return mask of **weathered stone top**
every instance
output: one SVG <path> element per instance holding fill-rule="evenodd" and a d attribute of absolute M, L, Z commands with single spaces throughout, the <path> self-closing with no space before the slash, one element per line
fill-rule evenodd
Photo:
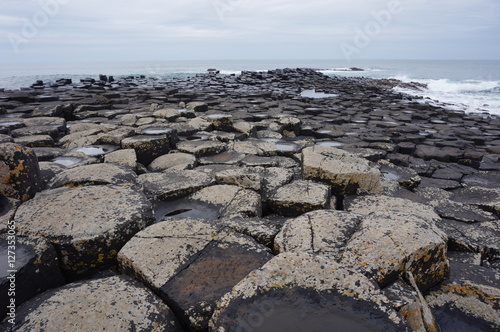
<path fill-rule="evenodd" d="M 286 69 L 263 72 L 244 72 L 240 75 L 224 75 L 213 72 L 186 78 L 162 79 L 130 76 L 113 80 L 85 79 L 77 83 L 64 80 L 0 94 L 0 228 L 3 250 L 9 250 L 5 240 L 13 232 L 28 243 L 45 243 L 36 260 L 28 260 L 17 276 L 23 288 L 21 319 L 45 325 L 40 309 L 54 296 L 79 288 L 97 294 L 94 285 L 106 285 L 111 280 L 95 274 L 111 269 L 129 275 L 154 290 L 187 330 L 286 329 L 291 322 L 304 328 L 331 323 L 332 317 L 346 317 L 346 329 L 358 327 L 401 329 L 408 325 L 414 330 L 459 329 L 476 325 L 486 330 L 500 328 L 492 313 L 498 310 L 498 303 L 489 299 L 500 289 L 494 277 L 500 268 L 500 150 L 500 118 L 487 114 L 467 114 L 392 91 L 399 81 L 330 77 L 310 69 Z M 68 283 L 94 276 L 94 281 L 67 285 L 41 296 L 41 300 L 28 300 L 58 284 L 62 274 Z M 61 297 L 52 312 L 71 310 L 71 301 Z M 303 97 L 301 91 L 311 89 L 328 94 L 326 98 Z M 126 320 L 127 303 L 117 315 L 119 325 Z M 285 313 L 301 320 L 274 320 Z M 148 306 L 168 315 L 154 300 Z M 160 318 L 152 318 L 156 327 L 166 324 Z M 27 286 L 34 277 L 38 281 L 36 289 Z M 10 282 L 3 277 L 2 288 Z"/>

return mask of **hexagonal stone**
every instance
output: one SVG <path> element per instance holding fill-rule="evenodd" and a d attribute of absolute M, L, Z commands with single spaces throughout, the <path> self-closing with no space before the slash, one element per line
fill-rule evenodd
<path fill-rule="evenodd" d="M 211 123 L 214 127 L 214 129 L 224 131 L 231 131 L 233 128 L 233 116 L 229 114 L 210 114 L 208 115 L 204 115 L 202 118 Z"/>
<path fill-rule="evenodd" d="M 475 265 L 460 263 L 451 263 L 451 269 L 450 278 L 437 288 L 433 289 L 425 298 L 431 308 L 434 315 L 442 330 L 457 331 L 498 331 L 500 328 L 500 320 L 498 315 L 500 308 L 500 274 L 498 271 Z"/>
<path fill-rule="evenodd" d="M 216 155 L 211 156 L 207 156 L 200 158 L 200 164 L 202 165 L 217 164 L 226 164 L 230 165 L 239 164 L 244 157 L 245 157 L 245 155 L 234 151 L 229 151 L 231 152 L 226 151 Z"/>
<path fill-rule="evenodd" d="M 220 217 L 260 217 L 262 214 L 262 207 L 261 196 L 256 192 L 252 190 L 242 188 L 237 186 L 225 185 L 215 185 L 202 189 L 189 197 L 192 200 L 199 201 L 220 207 Z"/>
<path fill-rule="evenodd" d="M 315 146 L 307 148 L 302 151 L 303 171 L 303 178 L 307 180 L 313 180 L 323 182 L 332 186 L 332 193 L 343 195 L 355 194 L 359 190 L 364 192 L 377 193 L 381 193 L 380 172 L 378 169 L 371 167 L 366 159 L 360 158 L 352 154 L 339 149 L 323 146 Z"/>
<path fill-rule="evenodd" d="M 220 184 L 224 184 L 235 185 L 245 188 L 251 189 L 256 191 L 260 191 L 263 185 L 264 180 L 263 175 L 258 173 L 255 169 L 244 167 L 238 167 L 240 168 L 230 169 L 216 173 L 215 177 L 217 182 Z"/>
<path fill-rule="evenodd" d="M 124 276 L 113 276 L 105 278 L 70 284 L 45 293 L 23 305 L 19 310 L 15 322 L 15 331 L 97 331 L 183 331 L 170 309 L 151 291 L 136 281 Z M 9 323 L 4 321 L 3 326 L 8 327 Z"/>
<path fill-rule="evenodd" d="M 436 224 L 442 231 L 446 233 L 449 238 L 449 246 L 451 250 L 455 250 L 481 253 L 483 255 L 487 258 L 500 258 L 500 241 L 498 240 L 500 237 L 500 220 L 496 220 L 483 222 L 479 222 L 471 224 L 449 219 L 443 219 Z"/>
<path fill-rule="evenodd" d="M 211 175 L 195 170 L 177 171 L 173 170 L 160 173 L 151 173 L 139 175 L 138 182 L 144 186 L 144 190 L 147 196 L 155 200 L 173 200 L 190 194 L 207 186 L 211 185 L 214 181 Z"/>
<path fill-rule="evenodd" d="M 217 141 L 183 141 L 178 143 L 177 148 L 179 151 L 197 156 L 197 157 L 204 156 L 215 155 L 224 152 L 227 148 L 227 144 Z"/>
<path fill-rule="evenodd" d="M 285 331 L 329 330 L 332 326 L 347 331 L 395 331 L 404 330 L 405 324 L 394 310 L 385 296 L 381 294 L 376 284 L 354 270 L 340 265 L 331 260 L 303 253 L 284 253 L 275 257 L 259 269 L 252 272 L 218 301 L 216 310 L 210 321 L 210 329 L 214 331 Z"/>
<path fill-rule="evenodd" d="M 322 209 L 330 208 L 330 201 L 331 195 L 329 186 L 311 181 L 301 181 L 295 181 L 280 188 L 269 198 L 268 203 L 271 210 L 280 215 L 291 217 L 296 217 L 310 211 Z"/>
<path fill-rule="evenodd" d="M 180 170 L 191 169 L 197 166 L 197 160 L 195 156 L 191 154 L 185 153 L 171 153 L 159 157 L 154 160 L 148 167 L 149 170 L 153 172 L 159 172 L 167 170 Z"/>
<path fill-rule="evenodd" d="M 112 164 L 104 163 L 102 164 L 96 164 L 81 166 L 66 170 L 56 175 L 48 185 L 48 188 L 52 189 L 65 186 L 68 187 L 73 187 L 89 185 L 103 185 L 112 184 L 119 185 L 123 187 L 131 187 L 136 184 L 137 176 L 133 171 Z"/>
<path fill-rule="evenodd" d="M 42 182 L 38 162 L 34 153 L 29 149 L 13 143 L 2 143 L 0 146 L 0 193 L 7 197 L 14 198 L 23 201 L 25 201 L 33 197 L 36 193 L 42 189 Z"/>
<path fill-rule="evenodd" d="M 150 164 L 153 160 L 162 155 L 166 154 L 171 150 L 175 148 L 175 145 L 178 139 L 175 131 L 173 131 L 168 134 L 162 135 L 142 135 L 126 138 L 122 140 L 121 145 L 123 149 L 134 149 L 136 152 L 138 161 L 146 166 Z"/>
<path fill-rule="evenodd" d="M 74 279 L 88 275 L 94 271 L 114 265 L 116 261 L 116 254 L 121 248 L 133 235 L 147 226 L 153 221 L 151 204 L 141 192 L 131 189 L 111 185 L 107 186 L 93 186 L 70 188 L 62 188 L 44 191 L 31 200 L 21 205 L 14 216 L 19 236 L 44 237 L 55 246 L 61 261 L 61 267 L 67 278 Z"/>
<path fill-rule="evenodd" d="M 122 149 L 115 151 L 105 155 L 104 162 L 119 165 L 123 167 L 127 167 L 135 170 L 137 166 L 137 157 L 136 153 L 134 149 Z"/>
<path fill-rule="evenodd" d="M 49 126 L 33 126 L 25 127 L 13 130 L 12 131 L 11 133 L 12 137 L 17 138 L 26 136 L 47 135 L 53 138 L 53 139 L 57 139 L 58 138 L 60 133 L 57 127 L 55 126 L 47 125 Z"/>
<path fill-rule="evenodd" d="M 440 217 L 435 212 L 432 206 L 414 202 L 406 199 L 381 195 L 369 195 L 367 196 L 351 196 L 344 200 L 344 209 L 351 212 L 364 215 L 367 215 L 373 212 L 384 211 L 388 211 L 403 212 L 417 215 L 428 220 L 433 223 L 440 222 Z"/>
<path fill-rule="evenodd" d="M 11 298 L 15 298 L 15 305 L 19 306 L 26 301 L 35 296 L 49 289 L 57 287 L 64 284 L 64 278 L 60 271 L 58 259 L 56 252 L 52 246 L 46 241 L 42 239 L 34 239 L 22 237 L 17 237 L 14 235 L 5 234 L 0 236 L 0 295 L 0 319 L 2 319 L 9 313 L 16 310 L 11 310 L 8 306 Z M 15 297 L 9 296 L 10 290 L 14 289 L 15 293 Z M 9 315 L 9 319 L 16 315 Z M 15 287 L 10 287 L 12 283 Z"/>
<path fill-rule="evenodd" d="M 448 275 L 449 265 L 446 255 L 447 251 L 447 237 L 435 224 L 433 219 L 424 218 L 409 211 L 382 210 L 366 215 L 363 219 L 357 231 L 351 237 L 344 249 L 341 262 L 364 272 L 375 280 L 382 288 L 397 279 L 400 274 L 406 271 L 412 272 L 419 287 L 423 291 L 440 283 Z"/>
<path fill-rule="evenodd" d="M 48 135 L 38 135 L 34 136 L 26 136 L 13 139 L 15 143 L 18 144 L 28 147 L 52 147 L 54 146 L 54 142 L 53 138 Z"/>
<path fill-rule="evenodd" d="M 450 199 L 457 202 L 462 203 L 475 205 L 481 208 L 495 213 L 500 216 L 500 188 L 486 188 L 473 186 L 469 187 L 460 189 L 453 191 L 453 194 Z"/>
<path fill-rule="evenodd" d="M 349 240 L 356 231 L 362 220 L 362 216 L 357 214 L 342 211 L 328 210 L 321 210 L 307 213 L 297 218 L 288 220 L 277 235 L 274 242 L 274 249 L 279 252 L 305 252 L 317 254 L 334 259 L 340 259 L 345 246 Z"/>
<path fill-rule="evenodd" d="M 162 296 L 177 314 L 186 326 L 195 331 L 206 330 L 208 321 L 213 311 L 216 301 L 251 271 L 261 266 L 272 257 L 264 246 L 258 244 L 250 238 L 225 230 L 221 230 L 207 222 L 195 219 L 165 219 L 165 221 L 154 225 L 139 233 L 120 251 L 119 256 L 120 265 L 125 272 L 139 278 Z"/>

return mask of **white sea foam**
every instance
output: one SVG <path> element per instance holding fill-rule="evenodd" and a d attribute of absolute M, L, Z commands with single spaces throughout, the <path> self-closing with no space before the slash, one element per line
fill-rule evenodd
<path fill-rule="evenodd" d="M 429 102 L 436 104 L 445 103 L 447 108 L 461 110 L 468 112 L 488 112 L 492 114 L 500 115 L 500 81 L 491 81 L 469 80 L 456 81 L 448 79 L 412 79 L 407 76 L 396 76 L 396 78 L 405 82 L 414 81 L 427 84 L 427 89 L 420 91 L 406 89 L 396 88 L 396 91 L 426 98 L 423 102 Z"/>

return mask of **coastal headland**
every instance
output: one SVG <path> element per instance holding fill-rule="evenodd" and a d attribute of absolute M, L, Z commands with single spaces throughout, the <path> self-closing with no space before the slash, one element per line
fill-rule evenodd
<path fill-rule="evenodd" d="M 421 84 L 382 79 L 330 77 L 311 69 L 299 68 L 225 75 L 214 69 L 191 77 L 161 79 L 142 76 L 86 78 L 76 82 L 63 78 L 55 82 L 36 82 L 28 89 L 0 91 L 0 319 L 0 330 L 13 331 L 113 330 L 126 331 L 382 331 L 499 331 L 500 323 L 500 117 L 484 113 L 466 113 L 393 91 L 394 87 L 425 89 Z"/>

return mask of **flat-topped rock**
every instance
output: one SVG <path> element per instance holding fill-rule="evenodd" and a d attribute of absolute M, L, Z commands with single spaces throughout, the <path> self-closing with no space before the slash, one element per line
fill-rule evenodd
<path fill-rule="evenodd" d="M 113 276 L 105 278 L 70 284 L 45 293 L 22 306 L 18 311 L 14 328 L 5 322 L 1 325 L 9 331 L 40 331 L 44 330 L 57 331 L 94 331 L 98 330 L 133 331 L 183 331 L 172 312 L 154 293 L 138 282 L 123 276 Z"/>
<path fill-rule="evenodd" d="M 206 173 L 195 170 L 185 170 L 181 171 L 177 170 L 172 170 L 159 173 L 153 173 L 143 174 L 138 177 L 138 182 L 144 186 L 144 191 L 147 196 L 155 200 L 173 200 L 190 194 L 214 183 L 214 180 L 212 176 Z"/>
<path fill-rule="evenodd" d="M 252 190 L 242 188 L 237 186 L 225 185 L 217 185 L 205 188 L 204 188 L 190 196 L 191 200 L 203 202 L 220 207 L 220 217 L 260 217 L 262 214 L 262 205 L 261 196 L 256 192 Z"/>
<path fill-rule="evenodd" d="M 269 198 L 268 203 L 272 211 L 280 215 L 291 217 L 295 217 L 310 211 L 322 209 L 330 208 L 331 195 L 329 186 L 324 184 L 316 183 L 312 181 L 301 181 L 295 181 L 277 189 L 274 195 Z"/>
<path fill-rule="evenodd" d="M 19 236 L 44 237 L 55 246 L 61 259 L 61 267 L 67 278 L 74 279 L 85 276 L 93 271 L 114 265 L 116 261 L 116 254 L 121 248 L 133 235 L 147 226 L 153 221 L 151 205 L 142 193 L 131 189 L 112 185 L 106 186 L 92 186 L 69 188 L 62 188 L 44 191 L 31 200 L 21 205 L 14 216 Z"/>
<path fill-rule="evenodd" d="M 279 252 L 304 252 L 321 255 L 339 261 L 347 243 L 357 229 L 362 220 L 361 215 L 342 211 L 328 210 L 321 210 L 307 213 L 297 218 L 287 220 L 281 230 L 277 235 L 274 242 L 274 249 Z"/>
<path fill-rule="evenodd" d="M 167 170 L 182 170 L 191 169 L 197 166 L 197 159 L 194 155 L 187 153 L 182 153 L 172 153 L 161 156 L 155 159 L 148 167 L 149 170 L 153 172 L 159 172 Z"/>
<path fill-rule="evenodd" d="M 227 144 L 217 141 L 183 141 L 178 143 L 177 149 L 182 152 L 191 154 L 200 157 L 205 156 L 216 155 L 223 152 L 227 150 Z"/>
<path fill-rule="evenodd" d="M 100 163 L 89 165 L 81 166 L 66 170 L 56 175 L 48 185 L 48 189 L 52 189 L 65 186 L 68 187 L 75 187 L 87 185 L 105 185 L 112 184 L 124 187 L 132 187 L 136 184 L 137 176 L 132 170 L 123 168 L 113 164 L 107 163 Z"/>
<path fill-rule="evenodd" d="M 376 285 L 361 274 L 327 259 L 303 253 L 285 253 L 277 256 L 260 268 L 252 272 L 240 282 L 228 293 L 221 298 L 210 321 L 210 329 L 215 331 L 244 330 L 324 330 L 326 326 L 336 326 L 346 330 L 366 331 L 379 330 L 395 331 L 403 329 L 405 325 L 396 313 L 385 296 L 381 294 Z"/>
<path fill-rule="evenodd" d="M 8 314 L 8 319 L 15 317 L 15 310 L 9 308 L 11 298 L 15 299 L 15 305 L 19 306 L 26 301 L 35 296 L 45 291 L 59 286 L 64 284 L 64 278 L 59 268 L 59 263 L 56 251 L 48 241 L 40 238 L 31 238 L 17 237 L 3 233 L 0 237 L 0 259 L 2 263 L 2 269 L 0 272 L 0 305 L 0 319 L 2 319 Z M 15 283 L 15 298 L 10 294 L 13 288 L 11 283 Z M 12 248 L 14 242 L 15 244 L 15 256 L 12 255 Z"/>
<path fill-rule="evenodd" d="M 359 190 L 363 192 L 377 193 L 381 193 L 380 175 L 380 171 L 370 166 L 368 161 L 340 149 L 323 146 L 313 146 L 302 150 L 303 174 L 303 178 L 323 182 L 332 186 L 332 193 L 345 196 L 350 194 L 354 194 Z"/>
<path fill-rule="evenodd" d="M 425 297 L 438 323 L 443 330 L 469 331 L 498 331 L 500 328 L 500 319 L 498 313 L 500 309 L 500 274 L 498 271 L 474 265 L 461 263 L 453 263 L 451 266 L 450 278 L 437 288 L 433 290 Z"/>
<path fill-rule="evenodd" d="M 146 166 L 159 156 L 167 154 L 170 150 L 174 149 L 177 141 L 177 136 L 175 131 L 173 131 L 165 135 L 140 135 L 126 138 L 121 141 L 121 147 L 124 149 L 134 149 L 136 153 L 138 161 Z"/>
<path fill-rule="evenodd" d="M 392 282 L 402 273 L 406 271 L 412 272 L 418 285 L 421 290 L 425 290 L 440 283 L 447 276 L 449 267 L 446 256 L 447 248 L 447 237 L 434 223 L 433 219 L 427 219 L 409 212 L 380 210 L 367 215 L 363 219 L 357 230 L 349 240 L 343 252 L 341 262 L 346 265 L 354 267 L 364 272 L 375 280 L 382 287 Z"/>
<path fill-rule="evenodd" d="M 126 272 L 137 277 L 162 296 L 181 319 L 185 325 L 196 331 L 205 330 L 215 306 L 215 302 L 251 271 L 263 265 L 272 257 L 264 246 L 258 244 L 250 238 L 227 230 L 220 229 L 205 221 L 194 219 L 171 219 L 167 218 L 137 234 L 119 253 L 120 266 Z"/>

